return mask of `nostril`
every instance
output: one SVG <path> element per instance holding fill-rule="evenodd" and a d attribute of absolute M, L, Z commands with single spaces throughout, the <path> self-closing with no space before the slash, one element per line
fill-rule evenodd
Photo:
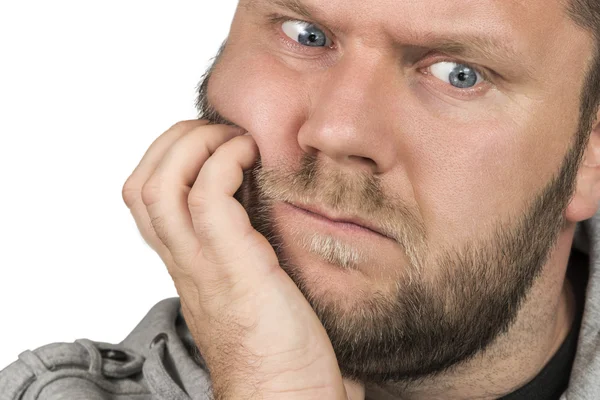
<path fill-rule="evenodd" d="M 359 163 L 367 166 L 372 169 L 374 173 L 377 169 L 377 164 L 373 159 L 366 157 L 352 155 L 347 157 L 350 161 Z"/>

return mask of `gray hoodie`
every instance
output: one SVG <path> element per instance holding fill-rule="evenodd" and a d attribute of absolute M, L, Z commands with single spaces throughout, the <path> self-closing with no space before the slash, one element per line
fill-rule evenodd
<path fill-rule="evenodd" d="M 164 400 L 211 399 L 210 378 L 205 369 L 190 354 L 190 349 L 186 347 L 176 324 L 180 304 L 178 298 L 170 298 L 157 303 L 128 336 L 118 345 L 84 339 L 77 340 L 73 343 L 53 343 L 32 351 L 28 350 L 21 353 L 17 360 L 0 372 L 0 400 L 151 400 Z M 600 400 L 600 212 L 594 218 L 578 225 L 574 246 L 590 256 L 589 276 L 584 313 L 579 338 L 577 352 L 568 388 L 560 400 Z"/>

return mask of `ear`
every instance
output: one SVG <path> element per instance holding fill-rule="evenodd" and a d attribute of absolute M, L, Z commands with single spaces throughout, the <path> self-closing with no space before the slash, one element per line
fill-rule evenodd
<path fill-rule="evenodd" d="M 588 144 L 585 151 L 583 160 L 577 175 L 576 188 L 573 196 L 565 212 L 566 219 L 570 222 L 579 222 L 590 218 L 595 215 L 598 210 L 600 203 L 600 109 L 597 114 L 589 140 Z"/>

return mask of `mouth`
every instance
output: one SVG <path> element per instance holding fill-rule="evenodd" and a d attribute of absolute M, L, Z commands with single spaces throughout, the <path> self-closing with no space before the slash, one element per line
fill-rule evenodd
<path fill-rule="evenodd" d="M 286 202 L 286 204 L 303 213 L 313 218 L 315 218 L 335 228 L 342 229 L 348 231 L 362 231 L 378 235 L 390 240 L 395 240 L 384 232 L 383 230 L 371 222 L 357 216 L 348 216 L 325 211 L 324 209 L 314 205 L 301 204 L 297 203 Z"/>

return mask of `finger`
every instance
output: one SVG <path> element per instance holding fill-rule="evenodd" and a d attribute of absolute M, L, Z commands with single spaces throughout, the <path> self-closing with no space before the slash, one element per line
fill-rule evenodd
<path fill-rule="evenodd" d="M 137 227 L 143 238 L 150 247 L 158 253 L 165 263 L 170 263 L 170 254 L 166 251 L 165 247 L 156 235 L 153 228 L 145 206 L 141 200 L 141 195 L 142 187 L 147 181 L 169 148 L 181 137 L 195 128 L 206 125 L 209 122 L 205 120 L 189 120 L 178 122 L 156 139 L 147 150 L 138 165 L 126 181 L 122 189 L 122 197 L 125 203 L 130 210 Z"/>
<path fill-rule="evenodd" d="M 188 195 L 191 187 L 202 166 L 217 149 L 221 145 L 243 132 L 239 128 L 223 125 L 212 125 L 195 129 L 179 139 L 169 148 L 152 175 L 142 187 L 142 198 L 155 233 L 160 240 L 168 249 L 177 265 L 184 268 L 189 265 L 193 257 L 197 255 L 199 251 L 198 241 L 194 231 L 187 202 Z"/>
<path fill-rule="evenodd" d="M 148 246 L 157 253 L 165 265 L 169 266 L 173 264 L 172 256 L 166 247 L 157 236 L 155 232 L 147 212 L 143 203 L 140 201 L 138 205 L 131 209 L 131 213 L 133 217 L 138 230 Z"/>
<path fill-rule="evenodd" d="M 262 263 L 273 263 L 274 252 L 264 237 L 254 230 L 245 209 L 232 197 L 242 184 L 244 170 L 251 168 L 259 156 L 259 151 L 255 141 L 250 135 L 243 135 L 235 138 L 221 146 L 203 166 L 193 187 L 188 198 L 188 202 L 194 229 L 202 245 L 203 256 L 216 264 L 228 264 L 239 259 L 248 251 L 251 246 L 263 246 L 264 254 L 254 254 L 259 257 L 265 257 Z"/>
<path fill-rule="evenodd" d="M 187 121 L 181 121 L 177 123 L 157 138 L 151 145 L 145 153 L 140 162 L 126 181 L 122 189 L 123 200 L 130 209 L 141 200 L 141 188 L 153 173 L 156 167 L 162 159 L 169 148 L 181 137 L 193 129 L 208 124 L 207 120 L 191 120 Z"/>

